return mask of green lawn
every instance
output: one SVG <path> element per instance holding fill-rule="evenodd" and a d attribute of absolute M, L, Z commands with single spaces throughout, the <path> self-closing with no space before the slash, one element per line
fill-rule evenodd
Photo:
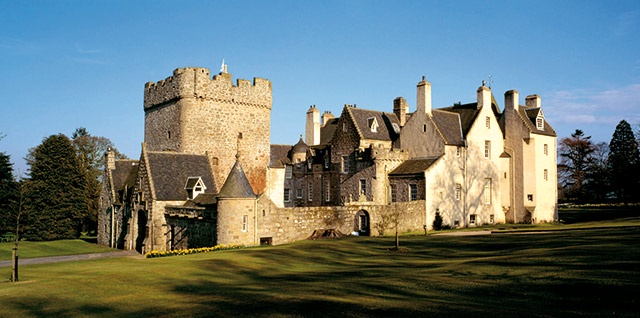
<path fill-rule="evenodd" d="M 22 266 L 19 283 L 0 282 L 0 317 L 98 316 L 103 317 L 193 317 L 201 316 L 230 317 L 258 316 L 265 317 L 315 316 L 378 317 L 432 316 L 477 317 L 517 317 L 616 316 L 637 317 L 640 310 L 640 243 L 640 219 L 628 219 L 623 226 L 604 228 L 595 223 L 587 227 L 530 234 L 503 233 L 484 236 L 401 236 L 402 253 L 388 250 L 394 245 L 392 237 L 356 237 L 337 240 L 303 241 L 285 245 L 153 259 L 117 258 L 65 263 Z M 0 268 L 0 272 L 9 277 L 11 268 Z"/>
<path fill-rule="evenodd" d="M 76 239 L 74 240 L 64 240 L 45 242 L 37 242 L 21 241 L 19 244 L 19 249 L 18 251 L 20 259 L 40 257 L 66 255 L 95 253 L 115 251 L 107 247 L 87 242 L 81 239 Z M 0 243 L 0 260 L 10 260 L 14 243 Z"/>

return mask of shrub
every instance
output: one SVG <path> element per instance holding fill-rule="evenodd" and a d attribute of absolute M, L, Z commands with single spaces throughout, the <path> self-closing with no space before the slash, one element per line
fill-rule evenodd
<path fill-rule="evenodd" d="M 223 250 L 240 249 L 246 247 L 243 245 L 237 245 L 229 244 L 231 245 L 220 244 L 222 245 L 217 245 L 213 247 L 203 247 L 199 248 L 185 249 L 165 251 L 151 251 L 145 254 L 145 258 L 154 258 L 171 256 L 182 255 L 186 255 L 200 253 L 205 253 Z"/>

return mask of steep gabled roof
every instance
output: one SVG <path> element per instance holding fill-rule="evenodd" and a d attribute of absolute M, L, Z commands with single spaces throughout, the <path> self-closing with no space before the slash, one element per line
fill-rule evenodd
<path fill-rule="evenodd" d="M 389 176 L 399 176 L 418 175 L 423 173 L 441 157 L 433 157 L 431 158 L 420 158 L 410 159 L 403 162 L 399 166 L 389 173 Z"/>
<path fill-rule="evenodd" d="M 218 195 L 218 198 L 257 198 L 241 166 L 237 159 L 229 174 L 225 182 Z"/>
<path fill-rule="evenodd" d="M 138 175 L 138 170 L 139 164 L 138 160 L 129 160 L 115 159 L 115 169 L 109 171 L 111 182 L 113 199 L 115 204 L 123 204 L 122 192 L 123 194 L 125 188 L 129 188 L 134 186 Z"/>
<path fill-rule="evenodd" d="M 270 157 L 269 168 L 283 168 L 287 164 L 291 164 L 291 159 L 289 156 L 291 149 L 292 151 L 292 146 L 288 145 L 276 145 L 272 144 L 270 147 Z"/>
<path fill-rule="evenodd" d="M 386 113 L 382 112 L 357 108 L 349 106 L 345 106 L 346 113 L 350 116 L 361 138 L 377 140 L 392 141 L 396 139 L 398 135 L 395 130 L 392 124 L 399 125 L 399 121 L 397 117 L 394 113 Z M 377 129 L 373 132 L 370 125 L 374 121 L 378 124 Z"/>
<path fill-rule="evenodd" d="M 476 103 L 462 104 L 458 104 L 453 106 L 442 108 L 437 110 L 445 111 L 458 114 L 460 118 L 460 124 L 462 129 L 462 133 L 465 138 L 466 136 L 477 117 L 480 111 L 477 107 L 477 102 Z"/>
<path fill-rule="evenodd" d="M 214 189 L 213 175 L 208 158 L 204 155 L 197 155 L 172 152 L 147 152 L 147 165 L 153 185 L 152 189 L 155 191 L 155 199 L 161 201 L 178 201 L 187 199 L 187 192 L 184 188 L 188 178 L 194 176 L 200 176 L 207 189 Z M 207 193 L 212 190 L 208 190 L 204 193 Z"/>

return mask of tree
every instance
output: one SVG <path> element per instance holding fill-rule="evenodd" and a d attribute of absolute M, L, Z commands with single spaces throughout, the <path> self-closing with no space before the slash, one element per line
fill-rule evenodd
<path fill-rule="evenodd" d="M 0 235 L 9 232 L 13 232 L 15 224 L 12 217 L 13 213 L 12 204 L 15 200 L 17 185 L 14 178 L 12 164 L 10 161 L 10 156 L 0 151 Z"/>
<path fill-rule="evenodd" d="M 565 197 L 576 199 L 582 201 L 586 198 L 585 185 L 587 170 L 590 164 L 591 159 L 591 155 L 594 151 L 594 147 L 590 139 L 592 136 L 585 136 L 582 130 L 577 129 L 570 137 L 561 138 L 559 147 L 560 163 L 558 166 L 559 177 L 565 193 Z"/>
<path fill-rule="evenodd" d="M 630 200 L 637 200 L 637 195 L 640 194 L 639 188 L 640 176 L 640 155 L 638 149 L 638 145 L 632 129 L 628 122 L 622 120 L 616 127 L 615 131 L 609 144 L 609 158 L 608 163 L 612 188 L 618 200 L 627 202 Z"/>
<path fill-rule="evenodd" d="M 86 209 L 85 197 L 86 193 L 86 181 L 84 172 L 70 139 L 62 134 L 49 136 L 41 144 L 31 150 L 26 160 L 30 167 L 30 178 L 26 193 L 30 211 L 28 221 L 30 225 L 25 234 L 29 240 L 50 240 L 76 238 L 80 236 L 82 228 L 82 219 Z"/>
<path fill-rule="evenodd" d="M 127 158 L 116 150 L 112 142 L 108 138 L 95 136 L 90 135 L 84 126 L 76 129 L 72 136 L 72 143 L 75 149 L 81 167 L 84 174 L 86 187 L 85 190 L 85 202 L 86 210 L 83 216 L 83 222 L 82 226 L 84 232 L 95 232 L 97 229 L 97 218 L 99 207 L 99 202 L 100 192 L 102 185 L 102 173 L 105 163 L 105 158 L 104 154 L 109 150 L 114 151 L 116 159 L 125 159 Z"/>
<path fill-rule="evenodd" d="M 608 164 L 608 155 L 609 151 L 608 144 L 603 141 L 593 145 L 593 152 L 591 153 L 589 163 L 586 169 L 585 180 L 585 192 L 590 201 L 601 202 L 606 201 L 610 191 L 610 182 Z"/>

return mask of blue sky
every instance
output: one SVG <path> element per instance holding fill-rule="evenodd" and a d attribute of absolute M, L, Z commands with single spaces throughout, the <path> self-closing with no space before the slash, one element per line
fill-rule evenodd
<path fill-rule="evenodd" d="M 268 78 L 273 84 L 271 143 L 294 144 L 304 132 L 305 111 L 313 104 L 338 116 L 344 104 L 356 104 L 362 108 L 391 112 L 394 97 L 403 96 L 415 110 L 415 86 L 424 74 L 431 83 L 434 108 L 443 107 L 459 102 L 474 102 L 476 89 L 491 76 L 494 95 L 502 108 L 505 90 L 519 90 L 521 104 L 527 95 L 539 93 L 546 118 L 562 138 L 581 128 L 596 141 L 609 141 L 617 123 L 623 118 L 637 128 L 640 123 L 640 1 L 267 1 L 18 1 L 0 0 L 0 134 L 6 135 L 0 142 L 0 150 L 10 154 L 16 170 L 23 173 L 28 169 L 22 157 L 49 135 L 60 133 L 70 135 L 78 127 L 86 127 L 91 134 L 110 138 L 119 150 L 133 158 L 138 158 L 143 135 L 143 90 L 145 82 L 161 80 L 171 75 L 175 68 L 189 66 L 206 67 L 216 73 L 223 57 L 235 79 Z"/>

